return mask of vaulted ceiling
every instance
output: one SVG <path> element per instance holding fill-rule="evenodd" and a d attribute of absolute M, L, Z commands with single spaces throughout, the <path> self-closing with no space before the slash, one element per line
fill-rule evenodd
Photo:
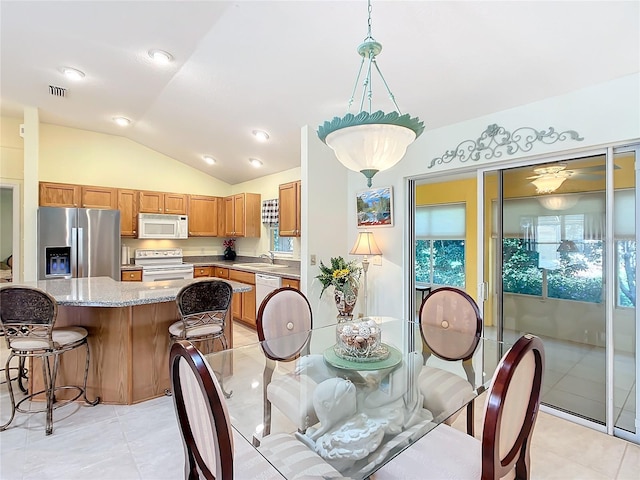
<path fill-rule="evenodd" d="M 346 111 L 360 61 L 356 49 L 367 34 L 367 1 L 1 1 L 0 6 L 0 105 L 2 116 L 21 117 L 24 106 L 37 107 L 43 122 L 126 137 L 231 184 L 300 166 L 300 128 L 305 125 L 316 126 Z M 403 113 L 419 116 L 429 130 L 614 79 L 640 71 L 639 1 L 504 1 L 372 1 L 372 36 L 384 46 L 377 61 Z M 393 110 L 382 85 L 374 83 L 374 109 Z M 174 61 L 160 68 L 147 56 L 150 49 L 167 50 Z M 69 81 L 59 70 L 65 65 L 85 72 L 82 81 Z M 268 131 L 270 140 L 259 144 L 250 133 L 256 129 Z M 113 116 L 126 116 L 133 121 L 126 129 L 113 124 Z M 67 88 L 65 97 L 50 95 L 49 85 Z M 205 153 L 216 158 L 216 165 L 207 165 L 201 158 Z M 253 169 L 247 159 L 259 158 L 264 166 Z"/>

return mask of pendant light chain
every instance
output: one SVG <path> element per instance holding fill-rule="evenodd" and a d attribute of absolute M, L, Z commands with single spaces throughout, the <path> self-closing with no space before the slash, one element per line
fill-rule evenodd
<path fill-rule="evenodd" d="M 372 7 L 371 2 L 372 1 L 368 0 L 368 34 L 366 38 L 365 37 L 365 41 L 369 40 L 373 40 L 372 33 L 371 35 L 372 27 L 372 16 L 371 18 L 372 11 Z"/>
<path fill-rule="evenodd" d="M 375 70 L 377 71 L 386 90 L 389 98 L 398 114 L 402 115 L 394 96 L 376 61 L 376 56 L 380 51 L 382 47 L 372 36 L 372 9 L 371 0 L 368 1 L 367 37 L 359 48 L 359 52 L 362 57 L 355 83 L 347 106 L 347 113 L 349 113 L 353 104 L 364 66 L 367 57 L 369 59 L 366 69 L 366 74 L 362 83 L 363 90 L 359 108 L 359 112 L 364 111 L 366 101 L 368 105 L 367 112 L 371 114 L 373 107 L 372 102 L 373 98 L 372 83 L 371 77 L 372 73 L 372 66 L 375 66 Z"/>

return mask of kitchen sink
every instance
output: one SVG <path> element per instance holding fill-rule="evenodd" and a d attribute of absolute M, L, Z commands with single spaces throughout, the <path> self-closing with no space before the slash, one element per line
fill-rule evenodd
<path fill-rule="evenodd" d="M 237 263 L 233 264 L 233 267 L 256 269 L 261 270 L 265 269 L 269 269 L 286 268 L 288 265 L 278 264 L 265 263 L 255 262 L 249 262 L 247 263 Z"/>

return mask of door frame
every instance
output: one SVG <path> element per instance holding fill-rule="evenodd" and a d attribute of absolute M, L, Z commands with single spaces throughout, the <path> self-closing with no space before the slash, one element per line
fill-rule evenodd
<path fill-rule="evenodd" d="M 22 282 L 21 251 L 21 204 L 21 183 L 13 183 L 9 180 L 4 179 L 0 184 L 0 188 L 12 190 L 12 261 L 12 283 Z"/>

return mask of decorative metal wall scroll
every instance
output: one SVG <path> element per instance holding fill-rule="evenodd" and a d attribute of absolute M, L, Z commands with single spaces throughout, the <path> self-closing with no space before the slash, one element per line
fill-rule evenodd
<path fill-rule="evenodd" d="M 549 127 L 549 131 L 543 130 L 539 131 L 531 127 L 521 127 L 510 133 L 505 128 L 491 123 L 477 140 L 466 140 L 460 143 L 455 149 L 446 151 L 442 156 L 432 159 L 428 167 L 429 169 L 438 164 L 447 164 L 458 158 L 461 163 L 471 160 L 476 161 L 483 159 L 501 158 L 503 154 L 512 155 L 519 151 L 528 152 L 533 148 L 533 143 L 538 141 L 547 144 L 551 144 L 569 139 L 580 141 L 584 140 L 576 131 L 570 130 L 557 133 L 553 127 Z"/>

